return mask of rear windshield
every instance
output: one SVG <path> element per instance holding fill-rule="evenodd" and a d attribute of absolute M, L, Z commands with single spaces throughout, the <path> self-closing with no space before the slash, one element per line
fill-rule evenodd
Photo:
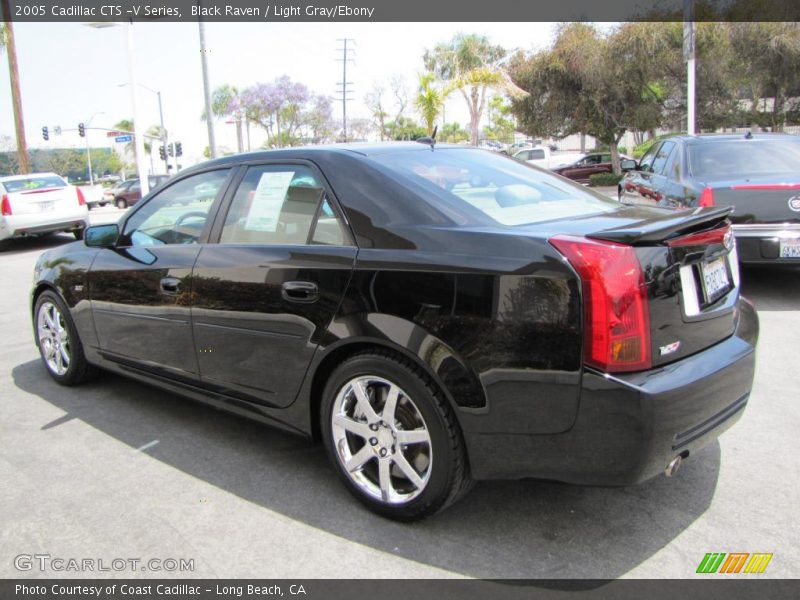
<path fill-rule="evenodd" d="M 513 226 L 614 211 L 620 207 L 617 202 L 587 191 L 581 186 L 567 182 L 549 173 L 496 153 L 474 149 L 437 149 L 432 152 L 418 151 L 376 155 L 373 159 L 396 173 L 412 179 L 434 194 L 436 201 L 458 209 L 468 222 L 472 210 L 476 209 L 502 225 Z"/>
<path fill-rule="evenodd" d="M 705 177 L 709 178 L 730 176 L 741 177 L 800 171 L 800 139 L 760 140 L 751 140 L 710 142 L 693 144 L 688 146 L 688 158 L 692 174 L 696 177 Z"/>
<path fill-rule="evenodd" d="M 8 193 L 21 192 L 43 189 L 48 189 L 64 187 L 68 184 L 60 177 L 53 175 L 46 175 L 44 176 L 32 176 L 28 178 L 11 180 L 2 182 L 2 185 Z"/>

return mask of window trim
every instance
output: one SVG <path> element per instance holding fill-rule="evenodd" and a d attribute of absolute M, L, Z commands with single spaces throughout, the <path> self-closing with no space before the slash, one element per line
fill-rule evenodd
<path fill-rule="evenodd" d="M 311 161 L 297 158 L 287 159 L 263 159 L 246 161 L 238 164 L 240 168 L 236 177 L 229 185 L 217 211 L 206 243 L 229 246 L 254 246 L 254 244 L 246 244 L 224 243 L 220 242 L 222 231 L 227 217 L 238 189 L 250 169 L 259 167 L 302 166 L 312 171 L 318 178 L 323 190 L 322 198 L 317 206 L 305 244 L 264 244 L 264 246 L 285 247 L 302 247 L 306 248 L 323 247 L 350 247 L 357 248 L 356 239 L 351 226 L 344 212 L 327 179 L 319 167 Z M 341 225 L 345 236 L 344 245 L 338 246 L 317 244 L 311 243 L 316 227 L 322 203 L 326 198 Z"/>
<path fill-rule="evenodd" d="M 192 177 L 215 171 L 228 170 L 228 174 L 217 193 L 209 210 L 205 225 L 196 244 L 200 245 L 208 243 L 209 235 L 216 219 L 222 200 L 227 194 L 233 178 L 239 171 L 239 164 L 226 164 L 222 165 L 210 165 L 206 168 L 188 171 L 184 174 L 167 180 L 165 187 L 149 193 L 134 205 L 133 209 L 124 219 L 119 222 L 120 240 L 125 243 L 117 246 L 121 248 L 132 247 L 130 240 L 131 235 L 123 235 L 130 220 L 141 210 L 154 199 L 169 190 L 172 186 Z"/>

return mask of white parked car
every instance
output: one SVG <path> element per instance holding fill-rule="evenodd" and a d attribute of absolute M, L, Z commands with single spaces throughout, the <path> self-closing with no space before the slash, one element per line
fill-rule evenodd
<path fill-rule="evenodd" d="M 69 184 L 61 177 L 53 173 L 37 173 L 31 174 L 0 177 L 0 250 L 13 238 L 60 232 L 72 232 L 76 239 L 82 239 L 84 230 L 87 225 L 88 212 L 85 199 L 79 188 Z"/>
<path fill-rule="evenodd" d="M 518 160 L 544 168 L 550 168 L 551 151 L 548 147 L 540 146 L 528 148 L 519 151 L 512 155 L 513 157 Z"/>

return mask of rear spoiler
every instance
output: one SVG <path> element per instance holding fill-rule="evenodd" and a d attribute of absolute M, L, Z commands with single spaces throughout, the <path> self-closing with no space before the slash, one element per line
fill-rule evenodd
<path fill-rule="evenodd" d="M 648 244 L 663 242 L 671 238 L 701 230 L 710 229 L 724 221 L 733 211 L 733 207 L 720 207 L 718 208 L 698 208 L 690 210 L 676 211 L 673 215 L 640 221 L 629 226 L 604 230 L 589 234 L 585 237 L 622 243 L 627 245 Z"/>

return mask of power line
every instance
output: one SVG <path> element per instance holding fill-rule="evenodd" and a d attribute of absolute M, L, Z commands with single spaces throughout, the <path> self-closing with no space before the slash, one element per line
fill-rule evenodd
<path fill-rule="evenodd" d="M 336 40 L 342 43 L 342 47 L 335 49 L 342 53 L 342 57 L 335 60 L 342 62 L 343 71 L 342 72 L 342 81 L 337 84 L 337 94 L 341 94 L 342 107 L 343 117 L 342 115 L 343 131 L 343 141 L 347 142 L 347 110 L 346 108 L 348 100 L 354 100 L 347 95 L 355 90 L 347 87 L 354 84 L 347 80 L 347 63 L 355 60 L 347 53 L 354 53 L 354 48 L 348 48 L 348 41 L 355 45 L 355 40 L 351 38 L 340 38 Z"/>

